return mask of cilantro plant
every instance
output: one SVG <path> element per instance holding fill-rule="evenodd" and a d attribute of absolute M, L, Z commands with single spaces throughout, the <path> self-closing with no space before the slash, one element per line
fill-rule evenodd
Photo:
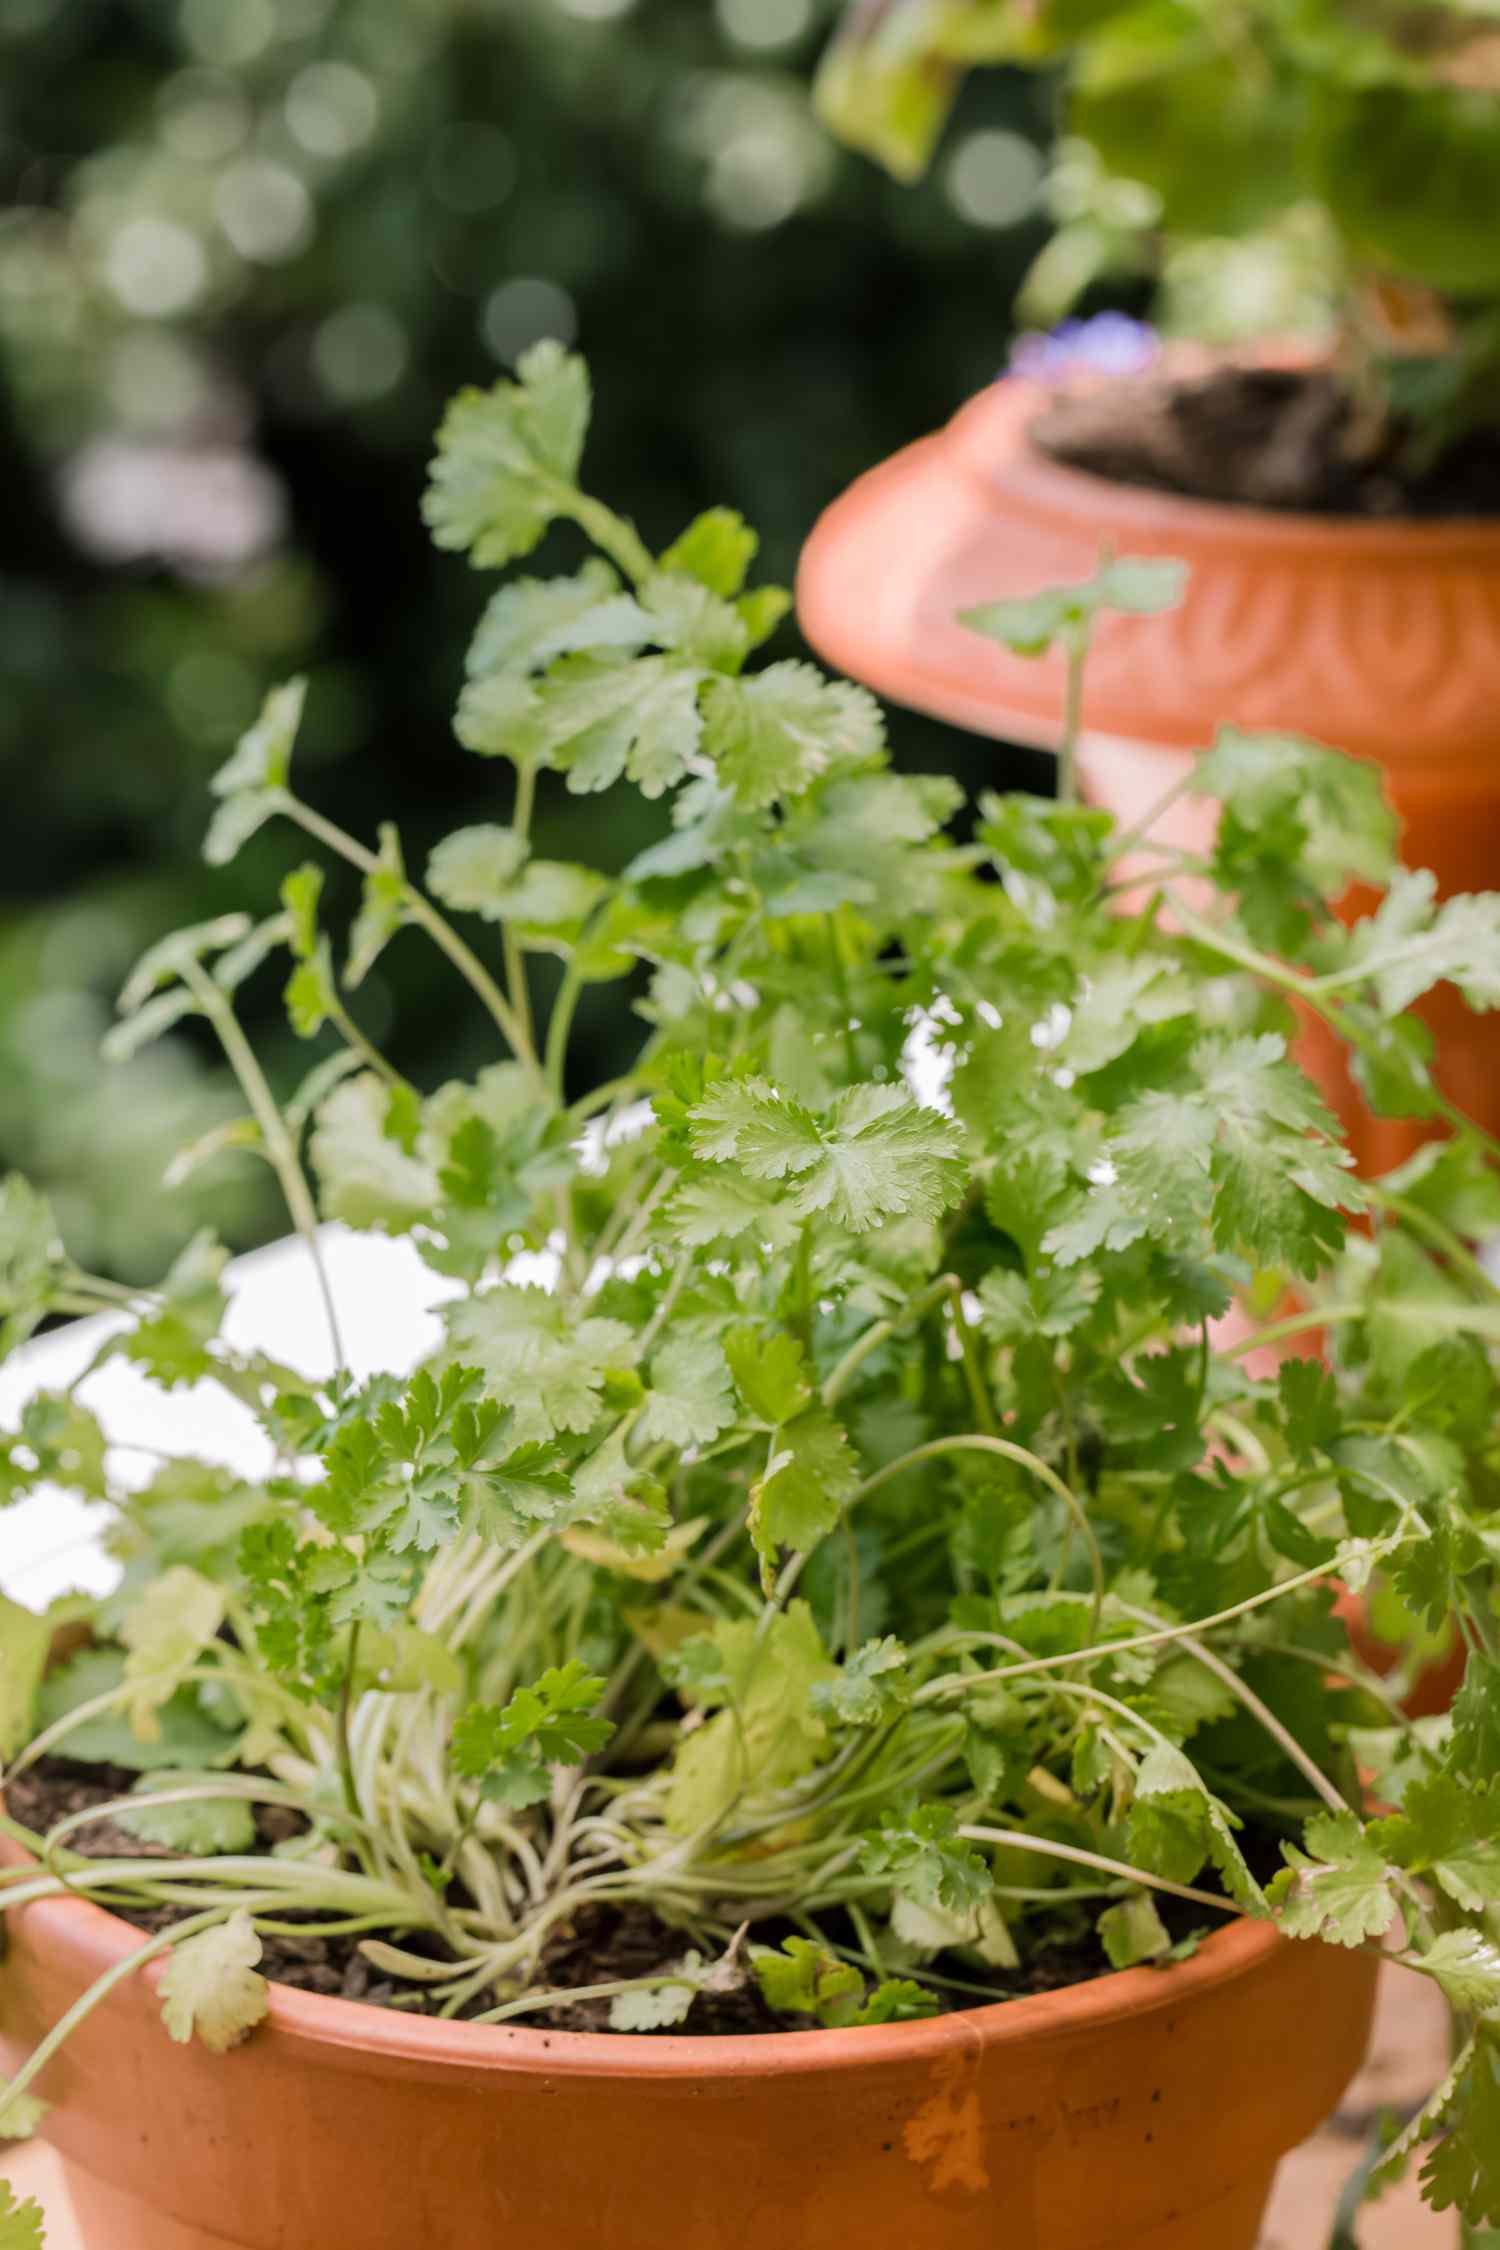
<path fill-rule="evenodd" d="M 1242 270 L 1250 319 L 1276 331 L 1322 296 L 1332 303 L 1366 441 L 1385 416 L 1410 424 L 1409 459 L 1418 468 L 1472 429 L 1496 424 L 1500 371 L 1500 54 L 1491 0 L 1239 0 L 864 0 L 851 0 L 819 74 L 819 106 L 836 132 L 906 179 L 923 172 L 942 134 L 966 70 L 987 63 L 1050 71 L 1059 85 L 1063 145 L 1051 196 L 1058 227 L 1022 292 L 1027 317 L 1055 321 L 1102 273 L 1166 268 L 1168 311 L 1223 318 L 1222 268 L 1233 270 L 1233 244 L 1252 244 Z"/>
<path fill-rule="evenodd" d="M 1194 859 L 1064 797 L 987 796 L 961 827 L 957 791 L 889 766 L 879 710 L 862 691 L 788 658 L 751 662 L 786 610 L 776 589 L 745 590 L 754 535 L 723 510 L 695 521 L 662 555 L 578 484 L 590 399 L 580 360 L 539 346 L 514 382 L 463 394 L 441 431 L 426 505 L 437 543 L 494 571 L 570 524 L 592 551 L 570 575 L 501 582 L 480 620 L 456 717 L 461 740 L 495 766 L 496 819 L 457 832 L 415 871 L 387 828 L 374 846 L 342 833 L 296 791 L 300 687 L 280 688 L 217 780 L 209 857 L 276 820 L 360 873 L 352 930 L 325 920 L 320 862 L 287 876 L 283 911 L 258 928 L 231 917 L 165 940 L 130 980 L 116 1046 L 196 1015 L 216 1032 L 244 1089 L 245 1115 L 181 1166 L 232 1156 L 269 1165 L 323 1275 L 320 1217 L 408 1239 L 450 1286 L 441 1347 L 409 1378 L 344 1371 L 333 1289 L 321 1281 L 338 1373 L 316 1382 L 226 1339 L 223 1253 L 201 1240 L 159 1289 L 121 1294 L 78 1268 L 22 1181 L 0 1193 L 0 1316 L 11 1349 L 53 1313 L 122 1312 L 100 1356 L 125 1355 L 153 1384 L 217 1384 L 259 1418 L 270 1456 L 248 1481 L 191 1457 L 119 1464 L 77 1389 L 33 1397 L 0 1449 L 0 1492 L 60 1485 L 108 1507 L 123 1583 L 104 1601 L 4 1612 L 0 1746 L 14 1808 L 5 1826 L 34 1856 L 0 1876 L 0 1906 L 67 1890 L 153 1914 L 166 2033 L 223 2048 L 252 2032 L 267 2007 L 264 1934 L 311 1919 L 444 2014 L 525 2021 L 556 1999 L 554 1948 L 584 1915 L 653 1913 L 663 1930 L 656 1971 L 591 1986 L 620 2029 L 665 2030 L 746 1977 L 789 2024 L 880 2024 L 1002 1991 L 1038 1947 L 1073 1947 L 1084 1967 L 1167 1962 L 1237 1915 L 1398 1958 L 1454 2005 L 1461 2032 L 1451 2077 L 1404 2139 L 1439 2136 L 1425 2163 L 1432 2200 L 1500 2225 L 1500 1295 L 1475 1244 L 1500 1225 L 1500 1152 L 1439 1091 L 1412 1001 L 1440 980 L 1500 1004 L 1500 899 L 1458 898 L 1393 865 L 1393 828 L 1372 769 L 1284 737 L 1226 731 L 1182 785 L 1221 806 L 1210 852 Z M 454 991 L 467 987 L 493 1057 L 469 1084 L 406 1082 L 359 1023 L 362 979 L 384 947 L 424 938 Z M 1331 1613 L 1375 1574 L 1433 1627 L 1457 1620 L 1469 1672 L 1450 1719 L 1404 1716 L 1400 1682 L 1366 1672 Z M 1295 1001 L 1346 1042 L 1366 1098 L 1447 1129 L 1396 1174 L 1355 1178 L 1334 1121 L 1288 1052 Z M 538 787 L 601 795 L 622 786 L 671 805 L 661 840 L 614 877 L 542 857 L 532 841 Z M 970 620 L 1025 654 L 1062 642 L 1077 678 L 1102 608 L 1149 611 L 1175 592 L 1162 565 L 1117 559 L 1090 583 Z M 612 983 L 643 1023 L 626 1079 L 578 1092 L 568 1079 L 569 1028 L 586 987 Z M 310 1043 L 301 1087 L 278 1098 L 234 1013 L 241 983 L 279 955 L 293 1024 Z M 21 1783 L 49 1755 L 133 1777 L 43 1837 L 14 1810 Z M 30 2124 L 57 2026 L 0 2102 L 13 2130 Z M 86 1853 L 77 1830 L 102 1814 L 143 1849 Z M 1376 887 L 1375 909 L 1347 927 L 1330 909 L 1352 880 Z M 1328 1356 L 1267 1367 L 1265 1346 L 1326 1337 Z"/>

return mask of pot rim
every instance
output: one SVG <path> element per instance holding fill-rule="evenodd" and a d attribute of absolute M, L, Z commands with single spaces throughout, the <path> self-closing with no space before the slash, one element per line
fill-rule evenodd
<path fill-rule="evenodd" d="M 1059 462 L 1032 441 L 1030 425 L 1056 394 L 1049 386 L 1007 373 L 965 402 L 931 440 L 972 477 L 1040 516 L 1085 511 L 1104 527 L 1129 536 L 1190 539 L 1206 545 L 1297 549 L 1313 555 L 1354 553 L 1369 561 L 1463 559 L 1472 553 L 1492 562 L 1500 543 L 1500 516 L 1380 517 L 1276 508 L 1170 492 Z M 1012 442 L 997 453 L 1002 432 Z M 905 459 L 913 449 L 908 447 L 892 459 Z"/>
<path fill-rule="evenodd" d="M 515 2025 L 483 2025 L 413 2016 L 354 2000 L 308 1993 L 271 1981 L 267 2024 L 304 2045 L 355 2051 L 392 2063 L 588 2078 L 740 2079 L 937 2060 L 956 2046 L 977 2051 L 1104 2030 L 1122 2019 L 1171 2007 L 1264 1970 L 1290 1941 L 1268 1923 L 1244 1915 L 1211 1932 L 1192 1957 L 1159 1969 L 1148 1966 L 1110 1972 L 1073 1986 L 908 2023 L 725 2036 L 554 2031 Z M 143 1934 L 109 1911 L 77 1897 L 48 1897 L 17 1910 L 45 1955 L 74 1960 L 89 1984 L 135 1949 Z M 0 1836 L 0 1864 L 35 1864 L 33 1854 Z M 167 1965 L 158 1957 L 141 1974 L 153 1989 Z"/>

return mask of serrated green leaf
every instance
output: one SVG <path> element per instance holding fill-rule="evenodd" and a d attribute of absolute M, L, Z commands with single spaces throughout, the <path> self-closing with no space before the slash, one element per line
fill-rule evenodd
<path fill-rule="evenodd" d="M 322 1102 L 311 1138 L 310 1153 L 325 1215 L 359 1228 L 401 1233 L 431 1217 L 441 1198 L 440 1182 L 430 1163 L 408 1153 L 387 1129 L 390 1109 L 389 1090 L 374 1073 L 366 1072 L 341 1084 Z"/>
<path fill-rule="evenodd" d="M 1353 1813 L 1320 1815 L 1306 1825 L 1306 1851 L 1290 1844 L 1282 1846 L 1288 1867 L 1270 1884 L 1267 1896 L 1279 1926 L 1292 1937 L 1319 1938 L 1327 1942 L 1352 1947 L 1383 1938 L 1397 1910 L 1391 1866 L 1384 1851 Z"/>
<path fill-rule="evenodd" d="M 493 567 L 530 552 L 574 486 L 590 413 L 589 379 L 584 362 L 551 340 L 535 344 L 518 362 L 519 381 L 500 380 L 487 392 L 467 388 L 453 400 L 441 427 L 422 511 L 438 547 L 467 550 L 476 566 Z"/>
<path fill-rule="evenodd" d="M 811 1400 L 811 1385 L 803 1349 L 795 1337 L 783 1330 L 764 1332 L 746 1326 L 729 1331 L 723 1340 L 723 1350 L 741 1396 L 752 1415 L 771 1428 L 793 1419 Z"/>
<path fill-rule="evenodd" d="M 664 1442 L 678 1448 L 707 1445 L 734 1423 L 735 1415 L 724 1352 L 713 1338 L 689 1333 L 670 1337 L 654 1354 L 647 1373 L 648 1393 L 637 1428 L 644 1444 Z"/>
<path fill-rule="evenodd" d="M 829 682 L 810 664 L 786 659 L 742 681 L 714 680 L 705 697 L 703 747 L 737 803 L 754 810 L 802 793 L 817 780 L 842 765 L 869 761 L 880 753 L 885 737 L 879 705 L 862 689 L 845 682 Z"/>

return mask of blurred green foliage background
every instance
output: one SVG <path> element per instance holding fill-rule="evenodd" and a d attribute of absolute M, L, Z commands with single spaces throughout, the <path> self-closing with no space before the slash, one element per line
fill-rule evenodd
<path fill-rule="evenodd" d="M 266 831 L 225 876 L 200 864 L 206 781 L 274 678 L 301 668 L 313 679 L 303 772 L 307 791 L 361 835 L 394 817 L 416 861 L 434 834 L 491 811 L 492 774 L 456 748 L 448 721 L 483 583 L 429 549 L 417 513 L 430 437 L 449 392 L 493 377 L 541 333 L 579 343 L 599 390 L 590 477 L 658 545 L 706 503 L 731 502 L 763 529 L 765 570 L 785 578 L 819 508 L 866 465 L 938 422 L 1004 362 L 1015 284 L 1039 246 L 1049 88 L 999 73 L 975 80 L 942 166 L 913 193 L 832 144 L 810 111 L 809 82 L 833 0 L 0 0 L 0 524 L 0 1158 L 46 1185 L 82 1262 L 131 1279 L 151 1273 L 205 1212 L 239 1245 L 281 1230 L 285 1220 L 256 1167 L 217 1162 L 177 1197 L 159 1186 L 170 1154 L 237 1106 L 210 1054 L 183 1036 L 113 1071 L 95 1053 L 124 970 L 164 930 L 241 903 L 265 911 L 299 850 L 289 832 Z M 360 994 L 365 1023 L 424 1084 L 484 1058 L 462 991 L 408 938 Z M 619 861 L 643 841 L 612 807 L 557 795 L 541 807 L 544 850 Z M 992 775 L 996 749 L 908 718 L 896 730 L 902 762 Z M 603 987 L 581 1033 L 605 1075 L 633 1040 L 620 986 Z M 256 1030 L 283 1085 L 301 1073 L 270 976 L 249 995 Z M 1044 764 L 1015 753 L 1011 772 L 1040 782 Z"/>

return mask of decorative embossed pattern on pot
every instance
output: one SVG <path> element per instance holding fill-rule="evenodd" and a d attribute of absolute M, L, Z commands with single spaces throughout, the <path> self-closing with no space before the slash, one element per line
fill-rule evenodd
<path fill-rule="evenodd" d="M 1035 451 L 1025 433 L 1045 394 L 1012 378 L 981 392 L 947 426 L 864 476 L 824 513 L 805 549 L 798 582 L 798 618 L 821 656 L 893 700 L 997 737 L 1046 745 L 1057 741 L 1064 703 L 1061 658 L 1026 661 L 957 624 L 964 607 L 1090 576 L 1102 551 L 1183 558 L 1191 573 L 1181 607 L 1147 619 L 1104 617 L 1091 650 L 1079 771 L 1085 794 L 1129 824 L 1140 819 L 1221 724 L 1291 730 L 1379 763 L 1399 818 L 1405 864 L 1434 870 L 1442 895 L 1492 887 L 1500 877 L 1500 524 L 1491 519 L 1440 523 L 1316 517 L 1198 502 L 1064 468 Z M 1500 1032 L 1441 987 L 1418 1009 L 1438 1037 L 1438 1074 L 1446 1092 L 1490 1131 L 1500 1131 Z M 1371 1118 L 1327 1041 L 1310 1037 L 1301 1057 L 1341 1114 L 1362 1170 L 1381 1171 L 1407 1155 L 1421 1133 L 1407 1121 Z M 1200 802 L 1184 801 L 1156 832 L 1188 846 L 1201 842 L 1211 816 Z"/>
<path fill-rule="evenodd" d="M 1455 765 L 1483 776 L 1500 746 L 1500 523 L 1344 520 L 1213 505 L 1105 480 L 1054 464 L 1030 447 L 1025 431 L 1042 398 L 1034 386 L 1007 379 L 975 397 L 948 426 L 863 477 L 823 515 L 805 549 L 798 584 L 799 617 L 810 641 L 830 661 L 894 699 L 982 732 L 1045 743 L 1055 739 L 1062 705 L 1062 663 L 1020 660 L 955 623 L 960 608 L 1090 574 L 1104 544 L 1119 552 L 1180 556 L 1193 573 L 1182 608 L 1149 620 L 1105 619 L 1089 662 L 1089 724 L 1092 732 L 1175 746 L 1201 745 L 1218 723 L 1295 728 L 1381 762 L 1411 787 L 1439 786 Z"/>

